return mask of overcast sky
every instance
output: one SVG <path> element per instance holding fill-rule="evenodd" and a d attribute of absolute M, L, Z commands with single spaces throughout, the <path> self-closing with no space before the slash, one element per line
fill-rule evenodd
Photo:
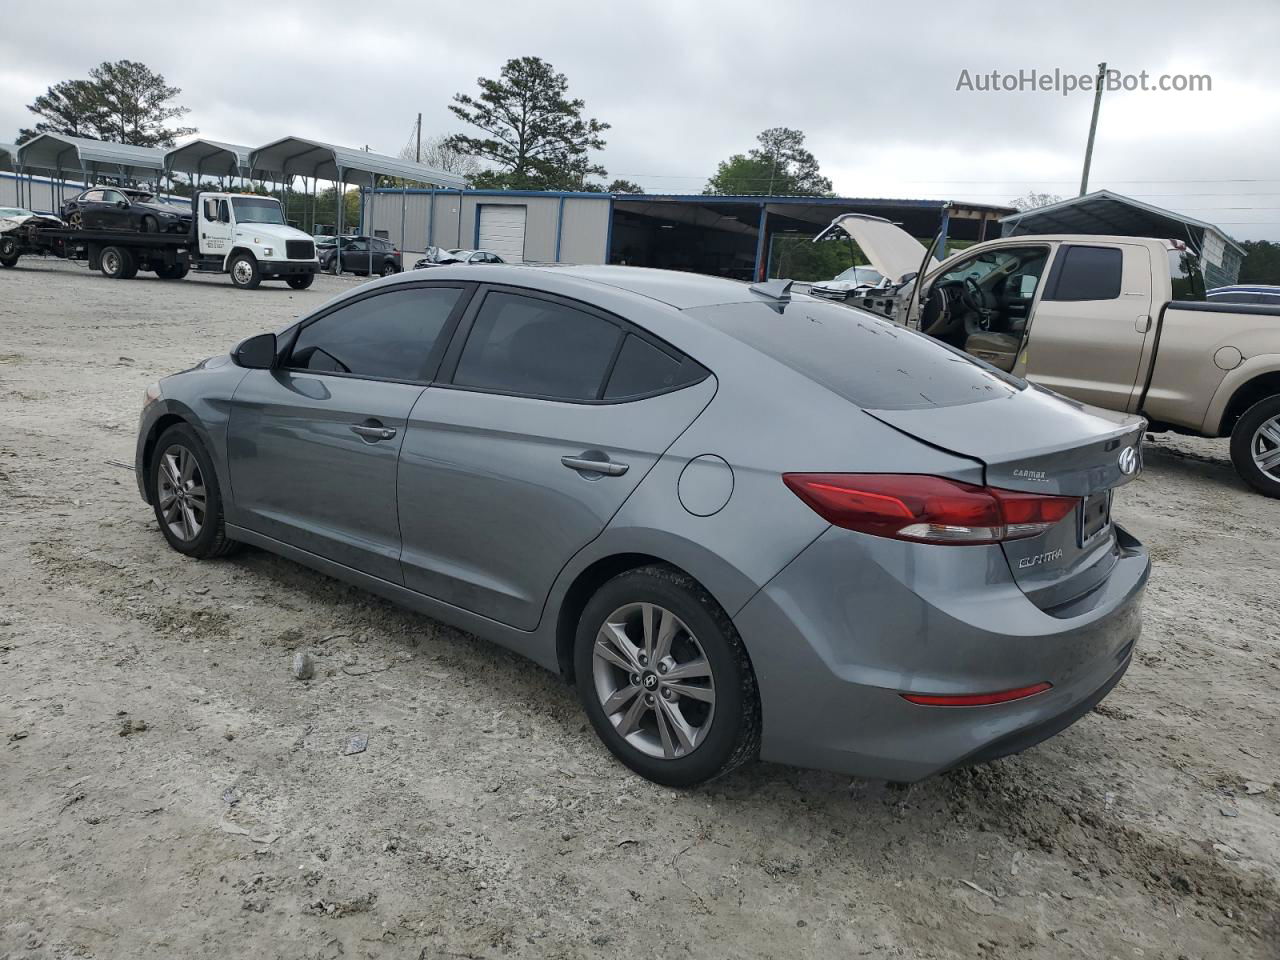
<path fill-rule="evenodd" d="M 586 100 L 588 114 L 613 124 L 599 159 L 613 176 L 638 181 L 648 192 L 699 193 L 718 160 L 752 146 L 756 132 L 776 124 L 800 128 L 839 195 L 938 198 L 1003 203 L 1030 190 L 1072 196 L 1077 189 L 1093 95 L 956 91 L 961 75 L 1038 69 L 1090 75 L 1101 60 L 1126 73 L 1211 75 L 1211 92 L 1109 92 L 1104 95 L 1090 183 L 1214 222 L 1239 239 L 1280 239 L 1280 3 L 1164 0 L 1154 3 L 988 4 L 909 2 L 884 7 L 860 2 L 633 0 L 628 3 L 367 3 L 135 5 L 127 12 L 47 1 L 5 4 L 0 42 L 0 141 L 35 121 L 24 107 L 54 82 L 81 76 L 100 60 L 140 59 L 181 89 L 189 123 L 211 138 L 255 146 L 289 134 L 395 154 L 410 139 L 415 115 L 422 111 L 425 135 L 463 130 L 446 106 L 454 92 L 474 92 L 478 76 L 494 76 L 511 56 L 540 55 L 569 77 L 571 93 Z"/>

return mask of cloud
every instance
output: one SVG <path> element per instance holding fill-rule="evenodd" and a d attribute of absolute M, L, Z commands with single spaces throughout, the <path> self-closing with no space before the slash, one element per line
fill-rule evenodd
<path fill-rule="evenodd" d="M 585 99 L 588 114 L 612 123 L 602 160 L 612 175 L 637 180 L 650 191 L 699 192 L 719 159 L 751 147 L 757 131 L 776 124 L 801 128 L 839 193 L 856 196 L 939 197 L 1001 203 L 1032 189 L 1071 196 L 1076 191 L 1092 101 L 1088 94 L 962 92 L 955 89 L 961 71 L 1040 69 L 1090 74 L 1101 59 L 1122 71 L 1210 73 L 1211 93 L 1109 93 L 1104 96 L 1091 182 L 1220 223 L 1237 237 L 1280 237 L 1275 159 L 1280 151 L 1274 38 L 1280 31 L 1280 7 L 1232 2 L 1080 3 L 1015 10 L 929 1 L 885 6 L 824 0 L 787 3 L 638 0 L 625 6 L 546 0 L 533 4 L 422 5 L 384 1 L 364 19 L 346 3 L 230 7 L 211 17 L 203 8 L 172 6 L 153 16 L 129 16 L 62 2 L 11 5 L 0 41 L 0 140 L 32 121 L 24 106 L 53 82 L 81 75 L 102 59 L 138 58 L 181 87 L 190 122 L 210 137 L 254 145 L 291 133 L 394 154 L 408 139 L 419 110 L 427 135 L 461 129 L 447 107 L 454 92 L 473 92 L 478 76 L 494 76 L 508 57 L 538 54 L 568 75 L 572 93 Z"/>

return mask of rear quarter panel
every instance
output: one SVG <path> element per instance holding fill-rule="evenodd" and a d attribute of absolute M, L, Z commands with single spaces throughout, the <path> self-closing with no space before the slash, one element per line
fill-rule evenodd
<path fill-rule="evenodd" d="M 1143 401 L 1143 412 L 1152 420 L 1179 425 L 1214 436 L 1234 389 L 1261 373 L 1280 366 L 1280 316 L 1201 309 L 1172 303 L 1164 310 L 1149 388 Z M 1227 371 L 1214 358 L 1226 346 L 1237 349 L 1244 362 Z"/>

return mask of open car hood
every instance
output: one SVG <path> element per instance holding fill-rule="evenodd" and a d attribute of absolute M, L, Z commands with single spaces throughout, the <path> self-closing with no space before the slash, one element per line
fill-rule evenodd
<path fill-rule="evenodd" d="M 816 237 L 815 241 L 830 235 L 833 231 L 842 230 L 856 242 L 875 269 L 896 282 L 906 274 L 918 271 L 925 260 L 926 251 L 924 246 L 904 230 L 886 219 L 862 214 L 845 214 L 836 218 Z M 925 272 L 931 271 L 939 262 L 930 256 Z"/>

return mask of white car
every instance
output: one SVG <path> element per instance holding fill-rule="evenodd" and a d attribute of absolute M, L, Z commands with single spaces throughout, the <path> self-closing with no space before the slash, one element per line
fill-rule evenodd
<path fill-rule="evenodd" d="M 851 266 L 832 279 L 812 284 L 809 291 L 812 295 L 835 299 L 848 299 L 858 292 L 884 284 L 886 279 L 879 271 L 869 266 Z"/>

